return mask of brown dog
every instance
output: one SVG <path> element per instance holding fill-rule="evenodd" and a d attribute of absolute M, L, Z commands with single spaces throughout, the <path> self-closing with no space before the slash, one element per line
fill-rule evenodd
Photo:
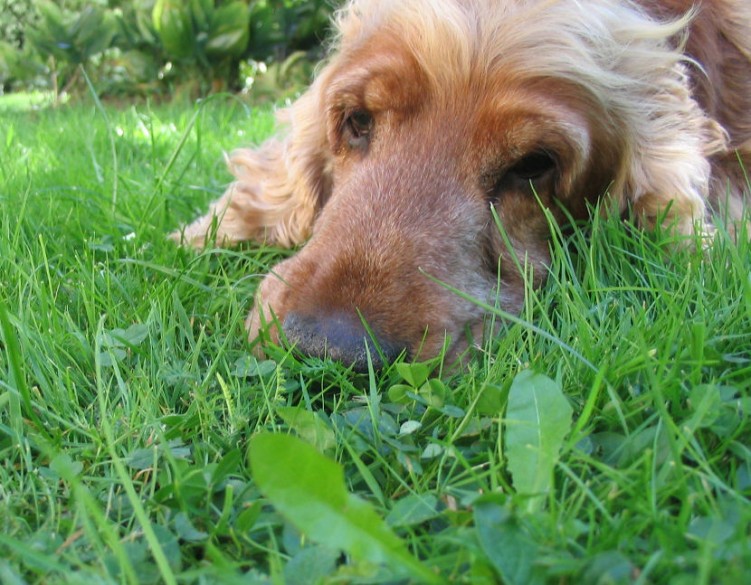
<path fill-rule="evenodd" d="M 746 0 L 587 0 L 353 0 L 338 14 L 336 48 L 313 84 L 282 116 L 289 129 L 256 149 L 233 152 L 229 164 L 237 180 L 207 213 L 173 237 L 201 247 L 213 222 L 222 245 L 253 239 L 289 247 L 308 242 L 297 255 L 277 265 L 261 284 L 248 323 L 251 340 L 267 322 L 274 341 L 283 335 L 303 352 L 366 367 L 364 338 L 373 335 L 387 360 L 405 350 L 410 357 L 430 358 L 448 342 L 452 357 L 467 347 L 467 331 L 482 336 L 483 310 L 434 281 L 439 280 L 473 297 L 518 312 L 524 299 L 519 263 L 531 269 L 535 282 L 543 282 L 549 257 L 549 228 L 543 207 L 559 220 L 586 218 L 588 204 L 608 197 L 607 209 L 633 209 L 645 227 L 665 216 L 677 232 L 711 231 L 709 209 L 739 218 L 747 184 L 739 160 L 751 164 L 751 4 Z M 494 208 L 511 245 L 502 239 L 490 208 Z"/>

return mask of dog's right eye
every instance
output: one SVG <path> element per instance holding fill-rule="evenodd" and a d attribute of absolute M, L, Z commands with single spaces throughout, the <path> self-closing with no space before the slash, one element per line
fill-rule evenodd
<path fill-rule="evenodd" d="M 527 155 L 513 165 L 507 172 L 508 173 L 523 181 L 534 181 L 542 177 L 546 174 L 555 169 L 556 164 L 553 158 L 548 154 L 544 152 L 536 152 Z"/>
<path fill-rule="evenodd" d="M 359 148 L 368 144 L 373 125 L 373 118 L 371 114 L 364 110 L 356 110 L 348 114 L 345 120 L 344 126 L 347 140 L 350 146 L 354 148 Z"/>
<path fill-rule="evenodd" d="M 556 158 L 546 152 L 541 151 L 531 153 L 521 158 L 503 172 L 502 176 L 494 178 L 491 174 L 486 181 L 490 183 L 486 188 L 490 197 L 496 199 L 508 191 L 531 193 L 549 183 L 550 180 L 554 179 L 557 168 Z"/>

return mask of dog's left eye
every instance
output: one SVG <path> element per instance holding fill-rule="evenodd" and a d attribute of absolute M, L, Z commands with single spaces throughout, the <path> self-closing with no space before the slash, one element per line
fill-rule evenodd
<path fill-rule="evenodd" d="M 556 164 L 553 158 L 548 154 L 544 152 L 535 152 L 525 156 L 518 161 L 507 171 L 507 175 L 513 175 L 514 177 L 523 181 L 533 181 L 538 179 L 549 172 L 555 169 Z"/>
<path fill-rule="evenodd" d="M 344 125 L 347 133 L 347 138 L 348 142 L 351 147 L 361 147 L 366 145 L 370 137 L 373 125 L 373 115 L 364 110 L 355 110 L 346 117 Z"/>

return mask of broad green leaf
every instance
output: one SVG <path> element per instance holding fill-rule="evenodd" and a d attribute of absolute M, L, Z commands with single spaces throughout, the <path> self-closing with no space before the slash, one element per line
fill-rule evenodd
<path fill-rule="evenodd" d="M 394 527 L 409 526 L 417 525 L 437 517 L 440 513 L 438 510 L 438 500 L 435 495 L 429 494 L 421 495 L 415 494 L 411 494 L 397 501 L 386 517 L 387 524 Z"/>
<path fill-rule="evenodd" d="M 449 392 L 444 383 L 440 379 L 434 378 L 425 381 L 418 390 L 418 395 L 425 399 L 426 403 L 430 406 L 439 409 L 443 407 Z"/>
<path fill-rule="evenodd" d="M 189 542 L 204 542 L 209 536 L 207 532 L 197 529 L 188 516 L 183 512 L 179 512 L 174 518 L 173 523 L 176 534 L 180 539 Z"/>
<path fill-rule="evenodd" d="M 528 496 L 545 494 L 550 489 L 554 467 L 558 459 L 563 440 L 570 431 L 572 424 L 572 410 L 559 385 L 548 377 L 528 371 L 523 371 L 516 376 L 510 388 L 506 415 L 505 430 L 506 457 L 517 493 Z M 544 500 L 540 498 L 530 498 L 527 508 L 531 511 L 541 508 Z"/>
<path fill-rule="evenodd" d="M 535 585 L 544 583 L 541 574 L 541 569 L 534 564 L 538 556 L 538 546 L 523 529 L 518 520 L 509 510 L 493 501 L 481 500 L 474 503 L 474 519 L 479 542 L 489 561 L 507 585 Z"/>
<path fill-rule="evenodd" d="M 83 464 L 77 461 L 73 461 L 71 457 L 67 454 L 58 454 L 50 463 L 50 468 L 60 477 L 67 480 L 71 478 L 79 476 L 83 468 Z"/>
<path fill-rule="evenodd" d="M 176 0 L 157 0 L 152 13 L 154 26 L 167 53 L 174 58 L 184 58 L 192 56 L 195 50 L 195 41 L 196 33 L 194 29 L 189 5 L 183 3 Z"/>
<path fill-rule="evenodd" d="M 403 423 L 400 427 L 399 432 L 399 436 L 403 436 L 411 434 L 418 430 L 422 427 L 422 423 L 418 421 L 414 420 L 408 420 Z"/>
<path fill-rule="evenodd" d="M 250 13 L 246 4 L 242 2 L 235 2 L 223 5 L 215 9 L 211 17 L 211 27 L 209 33 L 209 39 L 205 49 L 210 54 L 240 56 L 248 45 L 249 37 L 249 19 Z"/>
<path fill-rule="evenodd" d="M 103 345 L 109 345 L 112 347 L 134 347 L 139 345 L 148 337 L 149 331 L 148 325 L 144 324 L 134 324 L 125 330 L 118 328 L 113 329 L 109 332 L 105 332 L 105 336 Z"/>
<path fill-rule="evenodd" d="M 234 365 L 233 375 L 237 377 L 265 377 L 276 371 L 277 365 L 273 360 L 264 360 L 260 361 L 254 356 L 243 356 L 237 359 Z"/>
<path fill-rule="evenodd" d="M 172 441 L 166 444 L 160 443 L 153 444 L 149 447 L 133 449 L 125 459 L 126 465 L 136 470 L 144 470 L 153 467 L 156 461 L 160 458 L 164 456 L 165 451 L 169 453 L 172 458 L 182 460 L 190 458 L 190 448 L 177 441 Z"/>
<path fill-rule="evenodd" d="M 399 404 L 408 404 L 414 400 L 410 398 L 409 393 L 414 393 L 415 389 L 411 386 L 403 384 L 395 384 L 390 387 L 387 394 L 390 401 Z"/>
<path fill-rule="evenodd" d="M 718 547 L 722 546 L 732 537 L 736 530 L 736 526 L 734 522 L 727 518 L 702 516 L 693 519 L 690 523 L 686 535 L 690 539 L 703 544 Z"/>
<path fill-rule="evenodd" d="M 312 583 L 318 583 L 326 577 L 335 571 L 337 560 L 340 555 L 339 551 L 322 546 L 310 546 L 302 549 L 291 558 L 284 568 L 284 585 L 308 585 Z"/>
<path fill-rule="evenodd" d="M 120 348 L 110 348 L 105 352 L 100 352 L 99 356 L 100 360 L 101 366 L 106 367 L 110 367 L 114 365 L 114 364 L 123 360 L 127 357 L 127 352 Z"/>
<path fill-rule="evenodd" d="M 504 390 L 501 386 L 494 384 L 488 383 L 483 386 L 481 394 L 477 402 L 476 408 L 478 413 L 482 415 L 498 415 L 506 404 L 508 392 Z"/>
<path fill-rule="evenodd" d="M 461 418 L 465 416 L 465 411 L 459 407 L 454 405 L 445 405 L 438 410 L 447 417 L 456 418 Z"/>
<path fill-rule="evenodd" d="M 636 569 L 629 559 L 617 550 L 613 550 L 600 553 L 588 560 L 587 564 L 582 576 L 582 582 L 586 583 L 607 584 L 633 583 L 634 570 Z M 671 583 L 676 582 L 671 579 Z"/>
<path fill-rule="evenodd" d="M 72 26 L 71 31 L 76 47 L 80 50 L 82 62 L 109 48 L 117 31 L 114 22 L 104 10 L 96 6 L 89 6 L 84 8 Z"/>
<path fill-rule="evenodd" d="M 178 570 L 182 567 L 182 562 L 180 546 L 177 538 L 167 527 L 157 524 L 153 524 L 152 528 L 161 546 L 167 561 L 173 570 Z"/>
<path fill-rule="evenodd" d="M 444 447 L 438 444 L 434 443 L 430 443 L 424 449 L 420 456 L 423 459 L 430 459 L 438 457 L 444 453 Z"/>
<path fill-rule="evenodd" d="M 688 405 L 692 412 L 691 416 L 683 425 L 689 432 L 694 433 L 697 429 L 710 427 L 717 420 L 721 413 L 722 407 L 722 400 L 719 388 L 715 385 L 703 384 L 694 387 L 690 392 L 688 400 Z"/>
<path fill-rule="evenodd" d="M 400 362 L 395 365 L 398 374 L 414 388 L 419 388 L 427 379 L 430 374 L 431 368 L 428 364 L 423 362 L 407 363 Z"/>
<path fill-rule="evenodd" d="M 314 541 L 331 548 L 345 551 L 356 560 L 387 566 L 399 574 L 407 575 L 419 582 L 440 583 L 440 579 L 409 554 L 404 544 L 378 516 L 370 504 L 346 491 L 342 467 L 318 453 L 314 447 L 292 436 L 263 433 L 251 438 L 249 450 L 250 467 L 255 481 L 261 491 L 285 518 Z"/>
<path fill-rule="evenodd" d="M 240 532 L 246 532 L 251 530 L 262 513 L 262 505 L 260 501 L 255 501 L 239 513 L 235 522 L 235 529 Z"/>
<path fill-rule="evenodd" d="M 207 31 L 210 27 L 211 16 L 214 10 L 214 0 L 190 0 L 190 10 L 198 31 Z"/>
<path fill-rule="evenodd" d="M 333 449 L 336 445 L 336 437 L 334 431 L 316 413 L 297 407 L 277 407 L 276 411 L 289 426 L 292 429 L 304 440 L 315 447 L 317 451 L 322 453 L 329 449 Z"/>
<path fill-rule="evenodd" d="M 51 55 L 66 62 L 73 53 L 73 39 L 61 10 L 53 3 L 48 0 L 41 0 L 37 3 L 41 19 L 35 27 L 29 27 L 26 33 L 38 51 L 45 55 Z"/>
<path fill-rule="evenodd" d="M 237 473 L 241 467 L 242 459 L 242 452 L 238 449 L 233 449 L 224 455 L 213 470 L 211 474 L 211 480 L 213 484 L 219 484 L 233 474 Z"/>

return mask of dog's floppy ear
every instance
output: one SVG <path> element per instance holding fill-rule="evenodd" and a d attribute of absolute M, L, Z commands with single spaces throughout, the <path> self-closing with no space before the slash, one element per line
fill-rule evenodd
<path fill-rule="evenodd" d="M 211 204 L 209 212 L 182 229 L 171 234 L 171 239 L 201 248 L 209 237 L 215 237 L 218 244 L 228 245 L 247 240 L 264 241 L 281 246 L 290 247 L 304 242 L 309 236 L 318 210 L 327 197 L 330 189 L 329 162 L 330 157 L 325 126 L 325 113 L 322 101 L 323 88 L 330 76 L 329 69 L 324 69 L 310 88 L 291 106 L 279 112 L 278 118 L 285 126 L 286 133 L 268 140 L 256 149 L 237 149 L 228 156 L 228 166 L 236 179 L 219 199 Z"/>
<path fill-rule="evenodd" d="M 626 149 L 625 167 L 620 191 L 623 205 L 630 205 L 645 227 L 652 227 L 659 221 L 671 226 L 679 235 L 689 235 L 696 229 L 707 232 L 706 217 L 711 169 L 708 157 L 725 150 L 727 138 L 724 130 L 715 122 L 707 117 L 692 97 L 684 63 L 679 62 L 657 79 L 652 91 L 638 102 L 640 120 L 631 126 L 636 132 Z"/>
<path fill-rule="evenodd" d="M 706 230 L 706 206 L 711 175 L 709 157 L 727 150 L 727 132 L 707 115 L 694 99 L 692 76 L 706 75 L 699 64 L 686 57 L 684 53 L 688 28 L 698 12 L 692 10 L 676 20 L 663 22 L 652 19 L 631 7 L 620 15 L 619 22 L 611 23 L 610 29 L 615 31 L 616 44 L 622 49 L 613 73 L 618 86 L 606 98 L 610 103 L 609 109 L 620 127 L 619 138 L 624 141 L 621 168 L 611 193 L 617 197 L 622 209 L 631 206 L 645 226 L 654 226 L 658 220 L 671 225 L 679 234 L 690 235 L 695 229 Z"/>

